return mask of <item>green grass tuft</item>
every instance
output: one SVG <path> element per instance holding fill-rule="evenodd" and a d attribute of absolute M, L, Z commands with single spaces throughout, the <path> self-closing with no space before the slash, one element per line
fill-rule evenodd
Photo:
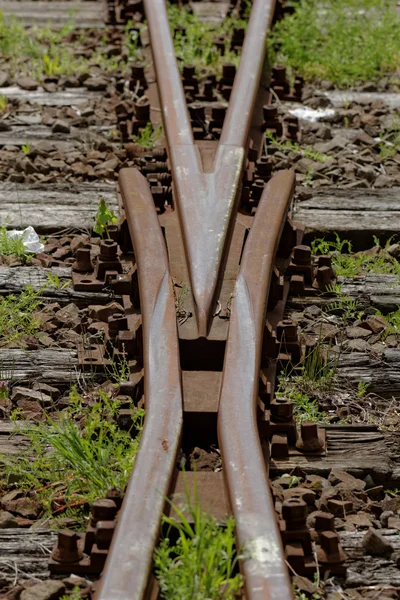
<path fill-rule="evenodd" d="M 395 7 L 396 0 L 307 0 L 301 0 L 294 4 L 294 13 L 286 16 L 275 26 L 270 42 L 270 46 L 280 64 L 285 64 L 292 70 L 308 79 L 317 78 L 328 79 L 339 86 L 349 86 L 366 81 L 376 80 L 388 73 L 396 71 L 400 65 L 400 17 Z"/>
<path fill-rule="evenodd" d="M 23 289 L 19 295 L 11 295 L 0 298 L 0 344 L 7 344 L 16 340 L 24 335 L 34 335 L 40 328 L 40 321 L 33 316 L 35 312 L 42 302 L 40 296 L 42 289 L 34 291 L 32 287 L 28 285 Z"/>
<path fill-rule="evenodd" d="M 172 503 L 171 504 L 176 516 L 163 516 L 163 523 L 169 526 L 168 536 L 161 540 L 154 556 L 156 575 L 160 583 L 161 597 L 166 600 L 186 600 L 190 598 L 194 600 L 232 600 L 239 597 L 243 586 L 242 576 L 235 572 L 237 557 L 235 542 L 235 521 L 231 515 L 224 524 L 218 524 L 214 517 L 202 511 L 196 498 L 193 502 L 187 489 L 187 506 L 183 509 Z M 192 516 L 192 526 L 185 515 Z M 170 540 L 177 537 L 176 544 Z"/>
<path fill-rule="evenodd" d="M 52 501 L 56 497 L 61 497 L 66 506 L 75 505 L 80 507 L 104 496 L 111 486 L 123 490 L 129 478 L 138 449 L 144 414 L 142 409 L 134 410 L 132 414 L 133 425 L 131 431 L 122 431 L 116 421 L 120 404 L 101 391 L 86 403 L 75 389 L 70 393 L 69 404 L 57 420 L 47 417 L 45 421 L 37 424 L 27 422 L 20 432 L 30 440 L 30 448 L 15 456 L 0 456 L 0 460 L 5 466 L 2 471 L 3 485 L 5 487 L 9 474 L 18 479 L 18 489 L 36 490 L 38 499 L 42 501 L 46 509 L 46 516 L 51 516 L 53 509 Z"/>

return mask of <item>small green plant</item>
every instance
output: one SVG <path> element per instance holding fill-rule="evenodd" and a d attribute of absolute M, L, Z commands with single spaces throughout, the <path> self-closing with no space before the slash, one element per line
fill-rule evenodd
<path fill-rule="evenodd" d="M 400 490 L 399 488 L 395 488 L 390 490 L 389 489 L 385 490 L 387 494 L 393 497 L 400 495 Z"/>
<path fill-rule="evenodd" d="M 22 262 L 26 262 L 32 255 L 25 250 L 24 243 L 22 237 L 16 238 L 10 237 L 8 230 L 5 226 L 0 226 L 0 256 L 8 256 L 15 255 Z"/>
<path fill-rule="evenodd" d="M 369 383 L 361 381 L 358 382 L 357 391 L 357 397 L 359 398 L 363 398 L 367 393 L 367 391 L 370 385 Z"/>
<path fill-rule="evenodd" d="M 352 253 L 352 243 L 348 240 L 341 240 L 339 235 L 335 232 L 335 240 L 327 240 L 324 238 L 318 238 L 312 241 L 311 246 L 312 255 L 332 255 L 332 265 L 337 275 L 352 278 L 361 274 L 374 273 L 385 273 L 397 275 L 400 279 L 400 263 L 386 251 L 387 247 L 391 244 L 391 239 L 387 241 L 383 249 L 380 245 L 379 241 L 375 236 L 376 251 L 372 253 L 366 252 Z"/>
<path fill-rule="evenodd" d="M 170 501 L 171 506 L 176 516 L 163 516 L 163 524 L 169 527 L 167 537 L 161 540 L 154 557 L 156 575 L 160 583 L 161 597 L 166 600 L 186 600 L 190 598 L 198 600 L 234 600 L 243 588 L 243 580 L 240 573 L 234 573 L 237 560 L 235 544 L 235 521 L 231 515 L 224 524 L 218 524 L 214 517 L 202 511 L 197 498 L 191 499 L 187 489 L 187 504 L 183 509 Z M 178 535 L 176 544 L 170 539 Z"/>
<path fill-rule="evenodd" d="M 400 22 L 400 17 L 396 10 L 396 0 L 342 0 L 335 2 L 328 0 L 302 0 L 293 4 L 294 10 L 275 25 L 269 43 L 270 53 L 275 54 L 275 60 L 308 79 L 317 78 L 328 79 L 340 86 L 350 86 L 362 81 L 376 80 L 388 73 L 396 71 L 400 64 L 400 38 L 398 34 Z"/>
<path fill-rule="evenodd" d="M 339 313 L 342 319 L 346 324 L 357 319 L 362 318 L 364 312 L 359 310 L 359 305 L 358 301 L 344 294 L 340 290 L 340 286 L 334 284 L 328 286 L 326 291 L 322 295 L 328 294 L 331 295 L 334 289 L 340 291 L 336 291 L 337 297 L 334 301 L 328 303 L 324 308 L 325 312 Z"/>
<path fill-rule="evenodd" d="M 0 112 L 4 112 L 6 109 L 8 105 L 8 99 L 5 95 L 1 94 L 0 95 Z"/>
<path fill-rule="evenodd" d="M 283 474 L 282 477 L 287 477 L 289 478 L 288 487 L 290 489 L 297 486 L 301 483 L 302 479 L 303 478 L 287 473 L 285 474 Z"/>
<path fill-rule="evenodd" d="M 21 149 L 25 155 L 29 155 L 31 148 L 30 150 L 30 146 L 29 141 L 26 141 L 21 147 Z"/>
<path fill-rule="evenodd" d="M 270 145 L 277 149 L 281 151 L 292 151 L 301 154 L 306 158 L 308 158 L 317 162 L 326 162 L 330 157 L 327 155 L 307 147 L 301 147 L 298 143 L 289 141 L 280 142 L 273 134 L 271 131 L 267 131 L 265 135 Z"/>
<path fill-rule="evenodd" d="M 314 577 L 314 585 L 317 590 L 310 595 L 303 592 L 294 584 L 293 585 L 294 594 L 296 600 L 321 600 L 325 597 L 324 588 L 325 588 L 324 583 L 319 580 L 319 574 L 315 572 Z"/>
<path fill-rule="evenodd" d="M 111 224 L 116 224 L 118 221 L 117 217 L 114 212 L 103 198 L 101 198 L 99 204 L 96 216 L 95 224 L 93 228 L 94 232 L 103 237 L 105 233 L 108 238 L 109 238 L 108 226 Z"/>
<path fill-rule="evenodd" d="M 8 397 L 9 393 L 9 382 L 4 380 L 2 381 L 0 381 L 0 399 L 4 399 Z"/>
<path fill-rule="evenodd" d="M 49 76 L 58 75 L 60 71 L 60 60 L 59 56 L 54 56 L 56 57 L 52 58 L 47 54 L 43 54 L 43 64 L 44 62 L 43 70 L 45 74 Z"/>
<path fill-rule="evenodd" d="M 139 49 L 140 41 L 140 35 L 136 28 L 135 29 L 134 24 L 132 21 L 128 21 L 124 28 L 125 37 L 124 38 L 124 45 L 128 52 L 128 56 L 129 60 L 137 60 L 139 56 L 140 52 L 140 47 Z"/>
<path fill-rule="evenodd" d="M 389 326 L 385 332 L 384 338 L 391 334 L 396 334 L 400 333 L 400 307 L 397 310 L 384 315 L 378 309 L 376 314 L 385 318 Z"/>
<path fill-rule="evenodd" d="M 51 286 L 55 288 L 56 289 L 60 290 L 64 289 L 70 285 L 71 281 L 72 280 L 68 280 L 63 283 L 62 282 L 57 274 L 48 273 L 47 278 Z"/>
<path fill-rule="evenodd" d="M 235 27 L 246 29 L 249 15 L 249 8 L 245 9 L 243 19 L 229 16 L 220 24 L 206 22 L 201 19 L 187 6 L 179 6 L 175 4 L 169 4 L 168 11 L 169 23 L 173 34 L 175 54 L 182 69 L 184 65 L 194 65 L 197 72 L 204 74 L 210 71 L 219 76 L 222 72 L 222 66 L 224 62 L 229 62 L 238 66 L 240 59 L 240 51 L 230 48 Z M 219 44 L 215 43 L 218 38 Z"/>
<path fill-rule="evenodd" d="M 117 383 L 125 382 L 129 381 L 130 373 L 130 368 L 128 359 L 126 354 L 123 350 L 119 355 L 118 359 L 113 357 L 110 361 L 110 365 L 106 367 L 106 371 L 107 375 L 112 382 Z M 123 348 L 124 351 L 124 345 Z"/>
<path fill-rule="evenodd" d="M 183 283 L 180 287 L 179 291 L 177 292 L 176 293 L 176 288 L 174 286 L 175 298 L 175 304 L 177 315 L 180 316 L 184 313 L 184 303 L 187 296 L 190 290 L 190 288 L 188 284 L 187 283 Z"/>
<path fill-rule="evenodd" d="M 153 148 L 161 136 L 162 134 L 162 127 L 161 125 L 154 129 L 152 123 L 148 122 L 142 130 L 138 136 L 134 136 L 134 142 L 138 145 L 145 148 Z"/>
<path fill-rule="evenodd" d="M 76 585 L 73 589 L 71 594 L 66 594 L 61 597 L 60 600 L 81 600 L 82 597 L 81 594 L 80 588 L 77 586 Z"/>
<path fill-rule="evenodd" d="M 381 140 L 379 144 L 380 151 L 380 155 L 381 161 L 392 157 L 396 154 L 400 152 L 400 114 L 396 114 L 393 120 L 392 125 L 381 134 Z"/>
<path fill-rule="evenodd" d="M 24 335 L 34 335 L 40 328 L 40 321 L 33 315 L 42 302 L 40 296 L 42 289 L 35 290 L 29 285 L 22 289 L 20 295 L 10 295 L 0 298 L 0 343 L 4 345 L 14 341 Z"/>
<path fill-rule="evenodd" d="M 18 474 L 18 488 L 36 491 L 38 499 L 44 504 L 47 517 L 58 511 L 54 511 L 54 497 L 65 508 L 80 510 L 87 504 L 105 495 L 110 486 L 123 490 L 129 478 L 138 448 L 143 425 L 144 411 L 136 408 L 132 412 L 132 426 L 130 431 L 121 430 L 117 422 L 119 403 L 103 391 L 93 392 L 89 401 L 84 401 L 74 387 L 69 396 L 69 403 L 66 409 L 54 419 L 44 413 L 45 420 L 36 424 L 26 422 L 20 432 L 29 438 L 30 447 L 16 456 L 0 455 L 0 459 L 4 466 L 1 474 L 2 486 L 6 485 L 10 473 Z"/>
<path fill-rule="evenodd" d="M 318 423 L 326 422 L 326 413 L 319 408 L 319 399 L 323 398 L 333 390 L 337 379 L 336 375 L 338 359 L 338 355 L 330 356 L 330 347 L 323 345 L 319 338 L 317 345 L 310 349 L 300 363 L 293 369 L 288 368 L 281 374 L 276 394 L 277 398 L 281 397 L 292 401 L 295 408 L 296 419 L 300 423 L 304 421 L 314 421 Z"/>

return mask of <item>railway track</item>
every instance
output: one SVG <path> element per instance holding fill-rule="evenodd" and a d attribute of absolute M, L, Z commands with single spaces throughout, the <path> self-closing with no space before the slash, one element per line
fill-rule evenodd
<path fill-rule="evenodd" d="M 117 331 L 117 348 L 122 349 L 124 341 L 133 359 L 139 345 L 143 348 L 145 425 L 135 466 L 122 504 L 96 598 L 144 598 L 152 587 L 151 568 L 166 496 L 178 488 L 183 475 L 176 470 L 179 446 L 197 440 L 218 442 L 223 460 L 223 473 L 209 473 L 208 488 L 217 489 L 227 506 L 213 508 L 224 515 L 229 505 L 236 520 L 238 546 L 248 550 L 248 557 L 241 562 L 247 598 L 293 598 L 287 562 L 303 563 L 303 571 L 310 573 L 301 544 L 302 537 L 310 546 L 310 534 L 304 526 L 304 501 L 296 497 L 286 501 L 283 509 L 287 548 L 285 554 L 268 479 L 269 442 L 274 456 L 285 456 L 289 445 L 295 446 L 298 439 L 291 403 L 273 397 L 278 363 L 299 357 L 299 344 L 292 326 L 283 320 L 291 273 L 291 286 L 331 280 L 332 274 L 328 258 L 312 276 L 309 248 L 301 246 L 302 229 L 289 219 L 295 182 L 293 170 L 277 172 L 257 197 L 250 198 L 243 182 L 252 182 L 252 169 L 263 173 L 263 139 L 265 128 L 274 124 L 274 109 L 271 105 L 265 41 L 274 15 L 275 2 L 254 1 L 236 75 L 231 64 L 223 68 L 230 78 L 224 90 L 230 102 L 216 139 L 195 141 L 191 123 L 199 124 L 206 104 L 191 105 L 189 114 L 185 96 L 192 80 L 184 89 L 175 54 L 164 0 L 143 2 L 149 29 L 155 77 L 147 92 L 153 112 L 159 105 L 167 143 L 167 158 L 173 181 L 173 198 L 167 212 L 161 203 L 156 210 L 149 183 L 136 168 L 123 169 L 118 177 L 121 209 L 125 215 L 123 252 L 127 246 L 127 229 L 134 248 L 132 267 L 135 284 L 130 294 L 123 295 L 125 315 L 114 321 Z M 116 242 L 103 242 L 104 266 L 88 281 L 85 273 L 74 274 L 75 289 L 93 288 L 104 279 L 123 289 L 113 269 L 118 263 Z M 317 426 L 302 427 L 301 453 L 320 454 L 323 448 Z M 173 281 L 188 282 L 184 319 L 177 323 Z M 58 572 L 63 561 L 62 533 L 50 568 Z M 228 307 L 229 318 L 220 319 L 221 307 Z M 344 562 L 337 550 L 335 562 Z M 108 523 L 99 522 L 97 528 L 104 529 Z M 137 372 L 132 375 L 132 387 L 137 380 Z M 66 569 L 73 567 L 65 556 Z M 200 499 L 205 492 L 199 484 Z"/>
<path fill-rule="evenodd" d="M 293 599 L 292 574 L 313 577 L 315 572 L 344 576 L 347 563 L 333 517 L 345 516 L 350 502 L 332 499 L 309 519 L 306 495 L 295 491 L 279 498 L 269 476 L 295 471 L 297 464 L 311 474 L 315 467 L 325 474 L 328 430 L 308 421 L 296 424 L 293 402 L 275 394 L 278 377 L 290 365 L 297 366 L 305 353 L 294 322 L 287 320 L 287 300 L 299 305 L 336 284 L 330 256 L 320 255 L 316 262 L 304 240 L 304 227 L 294 219 L 292 209 L 296 178 L 293 168 L 285 168 L 273 174 L 264 147 L 266 129 L 293 141 L 299 139 L 297 118 L 277 119 L 276 95 L 290 101 L 301 96 L 302 80 L 298 79 L 290 87 L 283 68 L 270 72 L 265 54 L 267 33 L 282 6 L 272 0 L 254 0 L 247 29 L 235 31 L 231 45 L 241 49 L 240 65 L 223 64 L 221 80 L 197 78 L 193 65 L 184 65 L 180 74 L 164 0 L 146 0 L 128 3 L 108 2 L 108 21 L 115 26 L 144 11 L 151 44 L 145 48 L 147 65 L 134 64 L 128 86 L 134 93 L 134 118 L 127 98 L 115 105 L 121 136 L 127 142 L 151 121 L 154 130 L 162 123 L 166 144 L 150 151 L 130 147 L 128 154 L 136 166 L 120 169 L 117 190 L 120 219 L 117 226 L 109 228 L 109 239 L 103 239 L 93 265 L 90 248 L 80 243 L 71 260 L 74 297 L 85 305 L 90 295 L 112 294 L 121 304 L 121 310 L 109 316 L 103 343 L 79 342 L 77 368 L 94 373 L 123 360 L 129 364 L 130 379 L 120 384 L 117 398 L 123 406 L 145 407 L 144 429 L 129 483 L 124 493 L 114 489 L 92 505 L 90 522 L 83 536 L 67 530 L 60 531 L 48 565 L 55 578 L 68 573 L 101 576 L 95 591 L 96 600 L 160 598 L 160 592 L 153 571 L 154 552 L 160 538 L 162 515 L 170 510 L 166 498 L 174 499 L 187 488 L 198 495 L 200 506 L 222 521 L 231 512 L 236 521 L 236 537 L 244 583 L 243 599 Z M 179 456 L 195 446 L 219 448 L 223 470 L 200 472 L 182 470 Z M 120 421 L 130 423 L 132 408 L 120 409 Z M 227 8 L 239 16 L 240 1 Z M 116 81 L 121 93 L 127 83 Z"/>

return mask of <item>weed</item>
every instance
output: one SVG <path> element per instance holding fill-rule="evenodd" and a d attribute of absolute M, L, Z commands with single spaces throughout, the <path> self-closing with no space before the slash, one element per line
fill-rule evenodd
<path fill-rule="evenodd" d="M 196 496 L 192 502 L 188 490 L 186 490 L 187 506 L 183 509 L 170 502 L 176 516 L 163 516 L 163 523 L 169 526 L 167 537 L 161 540 L 154 557 L 156 575 L 160 583 L 161 597 L 167 600 L 186 600 L 190 598 L 201 600 L 211 599 L 218 600 L 233 600 L 241 590 L 243 586 L 242 576 L 238 573 L 234 575 L 237 558 L 235 546 L 235 522 L 232 516 L 228 517 L 224 526 L 217 523 L 214 517 L 202 511 Z M 174 545 L 169 537 L 171 533 L 179 537 Z M 190 515 L 193 520 L 193 527 L 189 522 L 184 513 Z"/>
<path fill-rule="evenodd" d="M 348 240 L 341 240 L 338 234 L 335 232 L 335 241 L 330 241 L 320 238 L 313 240 L 311 247 L 312 255 L 329 254 L 332 256 L 332 264 L 337 275 L 352 278 L 361 274 L 374 273 L 384 273 L 393 274 L 400 277 L 400 263 L 385 251 L 392 241 L 389 239 L 384 248 L 378 247 L 374 253 L 362 252 L 352 253 L 352 243 Z M 380 246 L 379 241 L 376 237 L 375 240 L 376 245 Z"/>
<path fill-rule="evenodd" d="M 392 157 L 400 151 L 400 114 L 396 114 L 393 120 L 391 127 L 385 130 L 380 136 L 381 140 L 379 144 L 380 150 L 380 159 L 384 160 Z"/>
<path fill-rule="evenodd" d="M 0 112 L 4 112 L 6 109 L 8 105 L 8 99 L 5 95 L 1 94 L 0 95 Z"/>
<path fill-rule="evenodd" d="M 187 283 L 183 283 L 180 287 L 178 294 L 175 290 L 175 286 L 174 288 L 175 296 L 175 304 L 177 315 L 180 316 L 184 313 L 184 303 L 187 296 L 190 290 L 190 288 L 188 284 Z"/>
<path fill-rule="evenodd" d="M 23 238 L 21 237 L 16 238 L 10 237 L 9 233 L 5 226 L 0 226 L 0 256 L 7 256 L 14 255 L 23 263 L 32 256 L 31 254 L 26 252 L 24 245 Z"/>
<path fill-rule="evenodd" d="M 290 473 L 286 473 L 281 476 L 283 477 L 287 477 L 289 478 L 288 487 L 290 489 L 297 486 L 301 483 L 302 479 L 303 478 L 294 475 L 288 474 Z"/>
<path fill-rule="evenodd" d="M 40 328 L 40 321 L 34 317 L 34 313 L 41 303 L 40 295 L 43 289 L 33 290 L 32 286 L 28 285 L 23 289 L 19 295 L 10 295 L 0 298 L 0 339 L 2 344 L 7 344 L 18 339 L 23 335 L 34 335 Z"/>
<path fill-rule="evenodd" d="M 119 355 L 118 359 L 113 357 L 110 361 L 110 366 L 106 367 L 106 371 L 107 375 L 112 382 L 117 383 L 125 382 L 129 381 L 130 373 L 130 368 L 128 359 L 123 347 L 123 352 Z"/>
<path fill-rule="evenodd" d="M 79 587 L 77 586 L 76 585 L 73 589 L 71 594 L 66 594 L 61 597 L 60 600 L 81 600 L 82 596 L 81 595 L 81 591 Z"/>
<path fill-rule="evenodd" d="M 324 308 L 325 312 L 331 312 L 340 315 L 342 319 L 346 324 L 357 319 L 361 319 L 364 313 L 365 312 L 359 310 L 359 305 L 358 301 L 340 292 L 339 290 L 337 299 L 327 304 Z M 340 286 L 336 285 L 328 285 L 326 291 L 321 295 L 327 294 L 331 295 L 333 289 L 340 289 Z"/>
<path fill-rule="evenodd" d="M 325 587 L 324 583 L 320 581 L 318 573 L 314 573 L 314 586 L 318 589 L 311 594 L 302 592 L 294 583 L 293 585 L 294 594 L 296 600 L 322 600 L 325 596 Z"/>
<path fill-rule="evenodd" d="M 21 147 L 21 149 L 25 155 L 29 155 L 31 148 L 30 150 L 30 145 L 29 141 L 26 141 Z"/>
<path fill-rule="evenodd" d="M 139 57 L 140 49 L 139 51 L 140 37 L 139 32 L 134 28 L 134 24 L 132 21 L 128 21 L 124 28 L 125 34 L 124 45 L 128 52 L 128 56 L 129 60 L 137 60 Z"/>
<path fill-rule="evenodd" d="M 93 51 L 92 55 L 88 58 L 75 53 L 69 44 L 63 43 L 66 37 L 75 29 L 72 18 L 68 24 L 58 29 L 52 29 L 48 27 L 33 27 L 27 32 L 23 25 L 13 16 L 5 18 L 0 10 L 0 52 L 2 56 L 8 63 L 13 74 L 24 72 L 39 80 L 43 80 L 45 76 L 74 75 L 89 71 L 90 65 L 98 63 L 107 70 L 112 70 L 116 68 L 116 62 L 115 57 L 107 58 L 97 46 Z M 86 38 L 81 38 L 80 43 L 84 42 Z"/>
<path fill-rule="evenodd" d="M 231 44 L 234 28 L 246 28 L 249 11 L 245 11 L 244 19 L 234 19 L 230 17 L 226 18 L 222 24 L 204 22 L 187 7 L 170 4 L 168 8 L 168 16 L 171 29 L 173 33 L 175 54 L 181 67 L 189 64 L 195 66 L 197 71 L 204 73 L 210 70 L 214 73 L 221 74 L 223 62 L 229 62 L 238 66 L 241 54 L 231 49 Z M 215 42 L 216 38 L 223 41 L 223 48 L 218 47 Z"/>
<path fill-rule="evenodd" d="M 397 310 L 384 315 L 378 310 L 377 310 L 376 314 L 379 316 L 383 316 L 390 326 L 386 329 L 384 338 L 391 334 L 396 334 L 400 333 L 400 307 Z"/>
<path fill-rule="evenodd" d="M 363 398 L 367 393 L 367 391 L 370 385 L 369 383 L 361 381 L 358 382 L 357 393 L 357 397 L 359 398 Z"/>
<path fill-rule="evenodd" d="M 2 380 L 4 381 L 0 381 L 0 399 L 3 399 L 8 398 L 9 392 L 9 385 L 8 381 Z"/>
<path fill-rule="evenodd" d="M 137 409 L 132 414 L 133 425 L 131 431 L 122 431 L 116 421 L 119 408 L 118 402 L 113 400 L 104 392 L 95 393 L 86 405 L 82 398 L 74 388 L 70 393 L 68 407 L 54 420 L 46 415 L 46 420 L 35 425 L 30 422 L 26 423 L 21 431 L 30 441 L 30 448 L 15 456 L 0 456 L 5 466 L 2 474 L 6 482 L 9 474 L 16 474 L 18 478 L 18 487 L 22 489 L 36 490 L 38 499 L 44 504 L 47 516 L 52 515 L 55 497 L 66 508 L 81 507 L 103 496 L 111 486 L 123 490 L 128 480 L 139 445 L 139 441 L 143 423 L 144 411 Z"/>
<path fill-rule="evenodd" d="M 291 371 L 288 370 L 281 375 L 277 392 L 277 398 L 281 397 L 292 401 L 295 409 L 296 418 L 299 423 L 306 421 L 314 421 L 320 423 L 326 422 L 326 415 L 319 407 L 318 399 L 325 396 L 331 392 L 336 381 L 336 373 L 338 357 L 331 359 L 329 357 L 329 348 L 323 346 L 322 342 L 319 340 L 316 346 L 307 353 L 300 364 L 296 368 Z"/>
<path fill-rule="evenodd" d="M 387 494 L 393 497 L 395 497 L 399 495 L 400 493 L 400 489 L 398 488 L 394 488 L 396 489 L 388 490 L 390 489 L 385 490 Z"/>
<path fill-rule="evenodd" d="M 162 127 L 161 125 L 154 129 L 152 123 L 148 122 L 146 125 L 138 136 L 134 136 L 134 142 L 138 145 L 145 148 L 153 148 L 161 136 L 162 134 Z"/>
<path fill-rule="evenodd" d="M 383 74 L 396 71 L 400 65 L 400 38 L 398 34 L 400 23 L 395 0 L 342 0 L 335 2 L 328 0 L 302 0 L 294 4 L 294 13 L 287 15 L 277 23 L 270 38 L 269 46 L 278 61 L 308 79 L 316 78 L 325 78 L 340 86 L 349 86 L 365 80 L 378 80 Z"/>
<path fill-rule="evenodd" d="M 56 289 L 60 290 L 64 289 L 70 285 L 71 281 L 72 280 L 67 280 L 66 282 L 62 283 L 58 275 L 56 274 L 48 273 L 47 278 L 50 284 L 51 285 Z"/>
<path fill-rule="evenodd" d="M 281 151 L 292 151 L 301 154 L 306 158 L 308 158 L 317 162 L 326 162 L 330 157 L 327 155 L 307 147 L 302 147 L 297 143 L 289 141 L 279 142 L 275 137 L 272 132 L 268 131 L 266 133 L 266 137 L 270 145 L 277 149 Z"/>
<path fill-rule="evenodd" d="M 99 235 L 103 237 L 105 232 L 109 239 L 108 227 L 109 224 L 114 224 L 118 221 L 117 217 L 113 211 L 108 205 L 106 201 L 101 197 L 99 204 L 96 216 L 95 224 L 92 230 Z"/>

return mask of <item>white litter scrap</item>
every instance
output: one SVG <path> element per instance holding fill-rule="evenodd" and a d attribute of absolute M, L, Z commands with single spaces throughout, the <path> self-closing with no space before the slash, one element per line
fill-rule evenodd
<path fill-rule="evenodd" d="M 40 238 L 32 226 L 28 226 L 25 230 L 13 230 L 7 231 L 7 237 L 12 240 L 17 240 L 22 239 L 23 241 L 24 248 L 27 253 L 36 254 L 40 253 L 44 251 L 44 245 L 40 242 Z"/>
<path fill-rule="evenodd" d="M 331 117 L 335 114 L 335 110 L 331 108 L 314 109 L 307 107 L 299 107 L 288 110 L 290 114 L 302 120 L 310 122 L 314 122 L 318 121 L 323 118 L 327 117 Z"/>

